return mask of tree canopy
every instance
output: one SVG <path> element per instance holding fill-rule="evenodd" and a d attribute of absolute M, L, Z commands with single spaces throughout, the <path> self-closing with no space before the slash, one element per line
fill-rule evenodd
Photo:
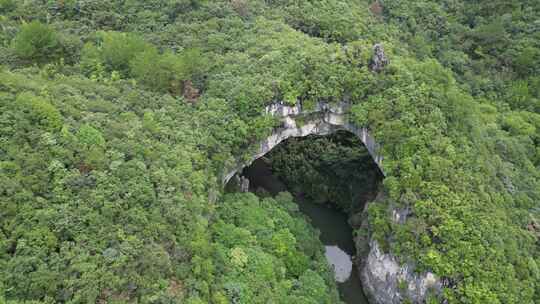
<path fill-rule="evenodd" d="M 352 103 L 350 121 L 369 128 L 382 147 L 386 177 L 384 183 L 385 199 L 369 205 L 370 234 L 389 252 L 416 266 L 417 271 L 431 270 L 446 281 L 443 297 L 450 303 L 540 303 L 540 132 L 540 2 L 531 0 L 451 1 L 240 0 L 26 1 L 0 0 L 0 303 L 85 303 L 89 302 L 198 303 L 337 303 L 338 295 L 315 233 L 298 213 L 287 194 L 264 199 L 248 194 L 223 194 L 220 182 L 223 169 L 252 152 L 260 139 L 268 135 L 279 122 L 263 114 L 265 106 L 278 101 L 309 106 L 319 101 Z M 391 63 L 377 74 L 369 70 L 373 44 L 381 42 Z M 391 220 L 392 208 L 409 209 L 408 221 L 399 225 Z"/>

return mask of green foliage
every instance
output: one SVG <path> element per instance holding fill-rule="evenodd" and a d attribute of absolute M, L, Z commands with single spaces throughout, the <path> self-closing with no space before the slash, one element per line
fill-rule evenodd
<path fill-rule="evenodd" d="M 525 120 L 526 114 L 522 113 L 515 112 L 505 117 L 502 123 L 502 127 L 507 130 L 513 135 L 533 136 L 537 133 L 535 126 L 530 124 Z"/>
<path fill-rule="evenodd" d="M 11 11 L 15 9 L 16 8 L 16 4 L 15 0 L 0 0 L 0 13 L 6 13 Z"/>
<path fill-rule="evenodd" d="M 16 101 L 17 103 L 25 113 L 27 113 L 33 124 L 44 128 L 49 131 L 58 131 L 62 126 L 62 122 L 63 118 L 61 114 L 57 108 L 53 105 L 41 97 L 36 96 L 30 93 L 22 93 L 17 97 Z"/>
<path fill-rule="evenodd" d="M 446 297 L 452 302 L 461 302 L 455 298 L 464 297 L 473 302 L 501 302 L 517 303 L 522 299 L 532 299 L 536 291 L 530 284 L 534 280 L 531 275 L 517 275 L 521 259 L 534 254 L 536 246 L 523 230 L 519 215 L 531 212 L 532 204 L 520 209 L 517 197 L 523 195 L 535 200 L 539 196 L 537 171 L 534 167 L 534 154 L 525 155 L 503 144 L 504 148 L 499 144 L 508 140 L 528 151 L 533 151 L 536 128 L 531 119 L 537 115 L 527 112 L 514 112 L 500 116 L 503 123 L 483 125 L 479 122 L 479 108 L 474 99 L 458 91 L 452 84 L 451 76 L 434 62 L 394 61 L 393 66 L 385 76 L 386 80 L 392 82 L 391 88 L 383 90 L 362 105 L 362 110 L 353 110 L 359 122 L 373 126 L 376 138 L 383 138 L 390 141 L 384 143 L 385 154 L 392 157 L 384 160 L 387 177 L 384 183 L 390 199 L 384 204 L 369 208 L 370 224 L 374 237 L 392 252 L 396 252 L 405 259 L 416 259 L 418 271 L 430 270 L 441 276 L 460 282 L 458 291 L 448 291 Z M 405 225 L 394 223 L 387 218 L 391 207 L 407 210 L 412 207 L 412 216 Z M 521 169 L 513 172 L 506 171 L 509 162 L 520 163 Z M 511 266 L 501 267 L 508 260 Z M 475 168 L 479 173 L 472 173 L 470 168 Z M 461 281 L 463 275 L 471 280 Z M 461 151 L 456 151 L 455 146 L 461 147 Z M 430 234 L 433 241 L 425 238 Z M 505 244 L 502 249 L 497 243 Z"/>
<path fill-rule="evenodd" d="M 47 302 L 326 303 L 337 303 L 337 294 L 315 234 L 299 217 L 287 194 L 263 201 L 247 194 L 222 199 L 219 190 L 222 171 L 238 159 L 243 159 L 278 122 L 261 114 L 270 102 L 300 103 L 313 106 L 317 101 L 352 102 L 351 121 L 368 128 L 382 146 L 386 198 L 369 206 L 369 232 L 384 249 L 417 266 L 418 271 L 431 270 L 451 284 L 442 294 L 449 303 L 540 303 L 538 229 L 539 209 L 540 119 L 539 1 L 486 1 L 378 1 L 383 10 L 370 12 L 367 1 L 326 0 L 322 1 L 84 1 L 0 1 L 0 272 L 0 302 Z M 298 149 L 283 154 L 282 165 L 304 176 L 311 174 L 310 184 L 323 182 L 315 165 L 295 169 L 287 159 L 297 155 L 305 165 L 321 147 L 296 145 Z M 383 44 L 391 63 L 380 73 L 371 73 L 368 68 L 374 42 Z M 194 104 L 178 102 L 184 80 L 191 80 L 202 94 Z M 408 210 L 407 220 L 401 224 L 392 222 L 392 208 Z M 330 153 L 321 161 L 338 164 L 349 154 Z M 327 198 L 338 192 L 321 188 Z M 231 264 L 230 253 L 237 257 L 237 263 Z"/>
<path fill-rule="evenodd" d="M 182 71 L 178 61 L 172 54 L 160 55 L 156 48 L 150 48 L 150 49 L 137 55 L 131 62 L 131 69 L 133 76 L 143 84 L 147 86 L 158 90 L 165 91 L 172 86 L 180 87 L 179 78 L 176 77 Z M 173 84 L 170 82 L 176 82 Z"/>
<path fill-rule="evenodd" d="M 97 35 L 98 43 L 98 47 L 101 58 L 108 69 L 117 71 L 127 74 L 130 61 L 140 53 L 150 48 L 150 46 L 140 37 L 134 34 L 114 32 L 101 32 Z"/>
<path fill-rule="evenodd" d="M 81 78 L 44 79 L 32 70 L 25 75 L 4 71 L 0 75 L 3 92 L 0 96 L 0 136 L 4 143 L 0 149 L 1 212 L 0 237 L 0 287 L 8 300 L 32 301 L 47 298 L 54 302 L 68 300 L 76 302 L 112 301 L 118 299 L 159 297 L 183 301 L 192 290 L 186 282 L 193 277 L 187 267 L 192 252 L 208 252 L 208 224 L 199 216 L 212 208 L 204 197 L 207 182 L 215 181 L 210 172 L 204 176 L 208 163 L 192 146 L 202 137 L 192 134 L 174 135 L 181 121 L 189 122 L 193 117 L 172 98 L 159 96 L 134 88 L 130 94 Z M 151 134 L 143 125 L 144 117 L 151 117 L 158 126 Z M 117 110 L 129 107 L 135 111 L 121 115 Z M 70 286 L 71 293 L 62 296 L 65 286 Z M 137 291 L 126 292 L 134 283 L 138 286 Z M 173 139 L 165 143 L 159 140 L 163 136 Z M 101 101 L 102 107 L 90 107 L 97 101 Z M 211 269 L 211 264 L 204 264 L 205 269 Z M 84 94 L 90 94 L 93 99 L 88 99 Z M 56 108 L 62 106 L 62 115 Z M 158 155 L 167 155 L 166 160 Z M 25 92 L 16 95 L 11 92 Z"/>
<path fill-rule="evenodd" d="M 540 50 L 532 46 L 528 46 L 521 50 L 514 62 L 514 67 L 518 73 L 522 76 L 533 75 L 538 68 L 540 60 Z"/>
<path fill-rule="evenodd" d="M 19 32 L 12 42 L 12 47 L 16 55 L 22 59 L 25 60 L 38 63 L 43 63 L 55 58 L 59 55 L 59 44 L 56 32 L 48 25 L 43 24 L 38 21 L 34 21 L 22 25 Z"/>
<path fill-rule="evenodd" d="M 98 64 L 102 64 L 109 72 L 116 71 L 125 76 L 129 75 L 130 62 L 139 54 L 152 49 L 151 45 L 147 43 L 138 35 L 130 33 L 115 32 L 109 31 L 107 32 L 98 32 L 96 36 L 96 44 L 87 43 L 82 51 L 82 56 L 83 68 L 87 73 L 95 71 Z"/>
<path fill-rule="evenodd" d="M 345 1 L 325 0 L 313 2 L 309 1 L 304 1 L 292 3 L 278 1 L 280 9 L 285 10 L 285 17 L 288 23 L 293 27 L 312 36 L 323 38 L 330 41 L 343 43 L 359 39 L 366 30 L 367 24 L 368 11 L 363 7 L 353 2 Z"/>
<path fill-rule="evenodd" d="M 103 137 L 102 133 L 86 123 L 79 128 L 77 135 L 79 142 L 89 147 L 96 146 L 100 147 L 104 145 L 105 144 L 105 140 Z"/>
<path fill-rule="evenodd" d="M 159 54 L 158 50 L 152 47 L 146 51 L 139 54 L 131 61 L 131 75 L 145 85 L 154 90 L 161 91 L 167 91 L 176 95 L 180 94 L 183 83 L 183 81 L 190 80 L 199 75 L 206 65 L 199 51 L 194 49 L 185 51 L 178 55 L 168 52 L 164 54 Z"/>
<path fill-rule="evenodd" d="M 154 46 L 146 42 L 138 35 L 130 33 L 112 32 L 98 32 L 95 43 L 87 42 L 81 52 L 81 67 L 84 73 L 97 81 L 113 81 L 118 77 L 118 73 L 125 78 L 132 77 L 148 88 L 157 91 L 170 93 L 174 95 L 181 95 L 184 81 L 201 79 L 207 64 L 199 49 L 189 49 L 177 54 L 169 51 L 162 53 Z"/>
<path fill-rule="evenodd" d="M 259 199 L 252 194 L 232 194 L 225 197 L 218 209 L 218 222 L 212 229 L 218 267 L 215 274 L 214 292 L 221 294 L 231 303 L 259 303 L 269 301 L 281 303 L 289 303 L 301 298 L 304 303 L 340 303 L 330 269 L 325 263 L 322 245 L 318 240 L 315 232 L 303 218 L 298 216 L 297 211 L 286 211 L 295 204 L 290 193 L 281 193 L 274 198 Z"/>

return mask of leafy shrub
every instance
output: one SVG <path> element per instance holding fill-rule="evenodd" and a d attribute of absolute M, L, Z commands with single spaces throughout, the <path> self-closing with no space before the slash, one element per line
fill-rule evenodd
<path fill-rule="evenodd" d="M 142 38 L 136 35 L 128 33 L 108 32 L 100 35 L 102 40 L 101 45 L 101 56 L 106 66 L 111 70 L 115 70 L 121 72 L 126 72 L 129 67 L 129 62 L 139 53 L 144 51 L 150 47 Z"/>
<path fill-rule="evenodd" d="M 36 125 L 43 126 L 46 130 L 51 131 L 58 131 L 62 127 L 63 123 L 63 118 L 61 114 L 57 108 L 53 105 L 44 99 L 36 96 L 30 93 L 21 93 L 17 98 L 17 103 L 21 106 L 23 110 L 29 114 L 30 119 L 36 123 Z"/>
<path fill-rule="evenodd" d="M 133 77 L 152 90 L 161 91 L 167 91 L 177 96 L 182 90 L 183 81 L 200 79 L 207 64 L 199 49 L 189 49 L 177 54 L 169 51 L 161 54 L 158 49 L 135 34 L 115 32 L 99 32 L 96 43 L 87 43 L 82 50 L 80 66 L 85 74 L 96 80 L 108 80 L 107 74 L 116 72 L 125 77 Z"/>
<path fill-rule="evenodd" d="M 126 76 L 129 74 L 130 62 L 133 59 L 139 54 L 151 49 L 151 45 L 147 43 L 140 37 L 134 34 L 129 33 L 111 32 L 99 32 L 97 36 L 97 44 L 87 43 L 82 50 L 81 66 L 85 72 L 92 72 L 92 70 L 96 70 L 98 65 L 101 64 L 110 72 L 117 71 Z"/>
<path fill-rule="evenodd" d="M 72 64 L 78 61 L 80 56 L 80 52 L 83 46 L 81 39 L 77 35 L 69 34 L 63 34 L 58 36 L 58 40 L 60 45 L 62 57 L 66 63 Z"/>
<path fill-rule="evenodd" d="M 180 87 L 180 79 L 182 79 L 182 63 L 177 56 L 171 53 L 168 53 L 161 55 L 155 47 L 153 47 L 137 55 L 131 63 L 131 75 L 143 84 L 155 90 L 161 91 L 170 90 L 176 91 L 176 89 Z"/>
<path fill-rule="evenodd" d="M 83 124 L 80 128 L 78 132 L 78 138 L 81 143 L 89 147 L 94 146 L 102 146 L 105 144 L 105 140 L 103 137 L 102 133 L 98 130 L 87 124 Z"/>
<path fill-rule="evenodd" d="M 513 135 L 526 135 L 530 136 L 535 134 L 536 130 L 534 126 L 526 121 L 525 116 L 521 113 L 515 112 L 510 114 L 505 117 L 502 123 L 502 127 L 507 130 Z"/>
<path fill-rule="evenodd" d="M 187 50 L 179 54 L 175 54 L 169 51 L 161 55 L 155 47 L 152 47 L 147 50 L 139 54 L 132 60 L 130 65 L 131 69 L 131 75 L 145 85 L 154 90 L 161 91 L 168 91 L 174 94 L 179 94 L 182 86 L 182 82 L 186 80 L 191 80 L 195 75 L 199 73 L 204 65 L 202 57 L 199 50 Z"/>
<path fill-rule="evenodd" d="M 540 49 L 529 46 L 524 48 L 514 60 L 514 66 L 519 75 L 525 76 L 534 73 L 535 69 L 539 67 L 540 57 Z"/>
<path fill-rule="evenodd" d="M 16 8 L 16 4 L 15 0 L 0 0 L 0 13 L 4 13 L 9 12 L 15 9 Z"/>
<path fill-rule="evenodd" d="M 43 24 L 38 21 L 34 21 L 23 25 L 20 31 L 14 39 L 12 43 L 12 48 L 17 56 L 24 60 L 32 61 L 40 63 L 46 62 L 57 57 L 59 50 L 59 44 L 57 36 L 55 32 L 50 26 Z"/>

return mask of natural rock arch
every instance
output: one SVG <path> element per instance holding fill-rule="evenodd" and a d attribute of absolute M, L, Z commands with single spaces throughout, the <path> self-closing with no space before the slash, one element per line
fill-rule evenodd
<path fill-rule="evenodd" d="M 380 147 L 367 128 L 355 126 L 347 118 L 351 105 L 347 103 L 330 104 L 325 102 L 319 102 L 313 108 L 307 109 L 300 104 L 293 106 L 289 106 L 278 103 L 266 107 L 266 114 L 281 118 L 282 126 L 274 130 L 271 135 L 259 143 L 258 149 L 253 153 L 247 161 L 241 162 L 225 171 L 222 181 L 224 187 L 232 177 L 257 159 L 263 156 L 283 141 L 292 137 L 304 137 L 310 135 L 328 135 L 341 130 L 345 130 L 356 135 L 363 143 L 384 177 L 385 173 L 382 166 L 383 157 L 380 153 Z M 441 294 L 442 282 L 432 272 L 426 272 L 419 274 L 414 271 L 414 267 L 406 263 L 402 265 L 394 255 L 382 252 L 377 242 L 368 235 L 359 239 L 355 239 L 355 243 L 362 242 L 366 244 L 361 250 L 357 245 L 357 266 L 360 272 L 363 290 L 372 303 L 402 303 L 404 299 L 410 299 L 415 303 L 424 303 L 429 289 L 437 294 Z M 404 220 L 405 215 L 401 215 L 399 209 L 392 209 L 393 221 L 397 223 Z M 364 218 L 362 226 L 367 227 L 367 218 Z M 402 287 L 401 282 L 406 282 L 406 288 Z"/>
<path fill-rule="evenodd" d="M 245 167 L 249 166 L 252 162 L 266 154 L 283 141 L 292 137 L 304 137 L 310 135 L 328 135 L 341 130 L 345 130 L 356 135 L 362 142 L 384 176 L 382 165 L 383 158 L 379 151 L 380 147 L 365 127 L 359 127 L 349 122 L 347 118 L 347 114 L 350 108 L 350 104 L 346 103 L 331 104 L 324 102 L 319 102 L 311 109 L 306 109 L 300 104 L 293 106 L 289 106 L 279 103 L 273 104 L 266 107 L 266 114 L 281 118 L 282 126 L 274 130 L 272 134 L 262 141 L 260 143 L 255 153 L 251 155 L 248 161 L 239 163 L 225 171 L 222 180 L 223 185 L 226 185 L 231 178 Z"/>

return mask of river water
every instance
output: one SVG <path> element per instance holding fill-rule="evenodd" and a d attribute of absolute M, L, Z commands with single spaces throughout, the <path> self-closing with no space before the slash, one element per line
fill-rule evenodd
<path fill-rule="evenodd" d="M 300 211 L 306 215 L 311 220 L 311 224 L 321 232 L 320 238 L 325 247 L 325 253 L 328 263 L 334 267 L 335 277 L 343 302 L 350 304 L 367 304 L 368 302 L 363 293 L 359 276 L 356 266 L 352 262 L 352 257 L 355 253 L 355 248 L 351 228 L 347 222 L 348 218 L 346 214 L 338 210 L 310 202 L 302 197 L 298 196 L 296 200 L 299 206 Z M 243 175 L 250 180 L 250 191 L 256 191 L 259 187 L 274 195 L 282 191 L 287 191 L 286 186 L 277 177 L 273 175 L 269 165 L 262 159 L 258 159 L 249 167 L 243 171 Z"/>

